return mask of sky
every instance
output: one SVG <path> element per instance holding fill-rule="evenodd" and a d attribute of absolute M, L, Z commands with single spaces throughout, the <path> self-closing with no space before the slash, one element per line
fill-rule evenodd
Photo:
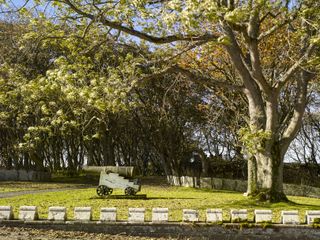
<path fill-rule="evenodd" d="M 33 0 L 7 0 L 10 6 L 17 10 L 21 8 L 22 7 L 32 8 L 35 5 Z M 43 10 L 45 9 L 46 14 L 50 16 L 53 12 L 54 11 L 52 7 L 48 6 L 41 6 L 43 7 L 38 7 L 38 9 Z M 1 18 L 5 18 L 7 16 L 1 16 Z M 7 8 L 6 10 L 8 10 Z"/>

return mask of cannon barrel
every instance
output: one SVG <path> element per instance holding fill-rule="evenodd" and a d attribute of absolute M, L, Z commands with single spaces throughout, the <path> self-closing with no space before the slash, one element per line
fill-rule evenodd
<path fill-rule="evenodd" d="M 134 177 L 134 167 L 132 166 L 84 166 L 83 169 L 84 171 L 91 172 L 96 172 L 100 173 L 101 171 L 110 172 L 117 173 L 122 176 L 127 177 Z"/>

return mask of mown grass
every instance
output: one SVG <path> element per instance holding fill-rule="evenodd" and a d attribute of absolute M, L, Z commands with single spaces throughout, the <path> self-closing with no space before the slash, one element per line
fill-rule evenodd
<path fill-rule="evenodd" d="M 147 199 L 117 199 L 114 195 L 123 195 L 123 190 L 115 190 L 112 195 L 112 198 L 100 198 L 96 195 L 95 188 L 76 190 L 71 190 L 60 192 L 55 192 L 27 195 L 4 199 L 0 199 L 0 205 L 10 205 L 14 207 L 15 216 L 17 217 L 19 206 L 26 205 L 31 205 L 38 206 L 39 210 L 40 218 L 47 218 L 48 206 L 65 206 L 68 210 L 68 218 L 72 220 L 74 207 L 91 206 L 93 210 L 93 216 L 94 220 L 99 220 L 99 212 L 101 207 L 117 207 L 118 220 L 127 220 L 128 207 L 142 207 L 146 208 L 146 220 L 150 220 L 152 207 L 165 207 L 169 208 L 169 221 L 181 221 L 182 217 L 182 209 L 196 209 L 200 211 L 200 220 L 204 222 L 206 209 L 215 208 L 220 208 L 224 210 L 224 220 L 228 221 L 230 217 L 229 213 L 231 209 L 248 209 L 249 213 L 249 221 L 253 221 L 253 213 L 254 209 L 272 209 L 274 214 L 273 222 L 280 222 L 280 210 L 299 210 L 301 220 L 303 223 L 306 210 L 320 210 L 320 200 L 311 198 L 299 197 L 289 197 L 290 202 L 286 203 L 264 203 L 251 199 L 246 198 L 240 193 L 224 191 L 218 191 L 178 187 L 160 186 L 143 186 L 142 191 L 138 194 L 147 194 Z"/>
<path fill-rule="evenodd" d="M 27 191 L 38 190 L 51 189 L 70 188 L 70 187 L 81 186 L 80 184 L 68 183 L 56 183 L 50 182 L 46 183 L 34 182 L 19 182 L 7 181 L 3 181 L 5 182 L 0 182 L 0 193 L 3 192 L 8 192 Z"/>

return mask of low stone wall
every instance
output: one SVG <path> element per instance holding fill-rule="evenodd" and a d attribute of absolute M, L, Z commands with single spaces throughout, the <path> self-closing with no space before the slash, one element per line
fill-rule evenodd
<path fill-rule="evenodd" d="M 190 222 L 194 223 L 198 222 L 215 223 L 222 224 L 223 222 L 228 223 L 239 223 L 248 222 L 249 211 L 246 209 L 230 209 L 229 211 L 220 209 L 207 209 L 205 212 L 205 220 L 200 221 L 199 218 L 201 211 L 194 209 L 182 209 L 182 217 L 180 221 L 185 222 Z M 268 209 L 260 210 L 252 210 L 253 216 L 253 222 L 258 223 L 272 223 L 288 225 L 292 224 L 297 225 L 303 224 L 312 225 L 315 219 L 320 219 L 320 210 L 305 211 L 305 216 L 301 222 L 299 210 L 281 211 L 281 218 L 273 222 L 273 211 Z M 67 217 L 67 208 L 62 206 L 54 206 L 48 208 L 48 221 L 61 221 L 88 222 L 93 221 L 92 216 L 92 207 L 75 207 L 73 213 L 73 218 Z M 0 206 L 0 222 L 17 219 L 23 221 L 39 221 L 39 216 L 38 212 L 39 208 L 36 206 L 20 206 L 18 215 L 14 216 L 13 210 L 12 206 Z M 132 223 L 142 223 L 146 222 L 145 215 L 147 209 L 143 208 L 128 208 L 128 215 L 127 222 Z M 166 208 L 152 208 L 152 222 L 159 223 L 169 222 L 170 209 Z M 107 208 L 105 207 L 100 209 L 100 215 L 99 222 L 118 222 L 117 215 L 117 207 Z M 223 216 L 230 216 L 230 219 L 224 219 Z"/>
<path fill-rule="evenodd" d="M 185 176 L 181 176 L 180 178 L 176 176 L 167 176 L 168 183 L 174 186 L 194 187 L 199 188 L 204 188 L 220 190 L 225 190 L 241 192 L 246 192 L 247 188 L 247 181 L 230 179 L 216 178 L 200 178 Z M 304 185 L 284 184 L 284 191 L 286 195 L 311 197 L 320 198 L 320 188 L 313 187 Z"/>
<path fill-rule="evenodd" d="M 0 169 L 0 181 L 45 181 L 50 179 L 51 178 L 51 174 L 48 172 L 44 172 L 29 170 L 31 171 L 23 170 L 12 170 Z"/>

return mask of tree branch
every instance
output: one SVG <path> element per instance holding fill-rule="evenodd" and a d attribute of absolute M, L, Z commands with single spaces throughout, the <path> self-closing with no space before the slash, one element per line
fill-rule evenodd
<path fill-rule="evenodd" d="M 161 44 L 170 43 L 178 41 L 209 41 L 216 40 L 221 36 L 218 34 L 211 34 L 207 33 L 199 36 L 200 35 L 170 35 L 162 37 L 153 36 L 130 27 L 122 25 L 122 23 L 111 21 L 107 19 L 103 16 L 96 16 L 92 14 L 85 12 L 80 9 L 69 0 L 63 0 L 59 2 L 62 2 L 66 4 L 74 11 L 78 14 L 82 16 L 99 22 L 108 27 L 119 30 L 126 33 L 144 40 L 157 44 Z"/>
<path fill-rule="evenodd" d="M 260 57 L 258 43 L 257 37 L 259 32 L 259 11 L 257 10 L 253 10 L 249 20 L 248 27 L 247 41 L 248 45 L 251 63 L 252 68 L 252 72 L 251 74 L 254 79 L 257 83 L 262 91 L 263 91 L 268 95 L 269 95 L 271 91 L 271 87 L 266 80 L 262 69 L 262 64 L 260 60 Z"/>
<path fill-rule="evenodd" d="M 306 50 L 304 55 L 300 57 L 300 59 L 293 64 L 286 72 L 276 84 L 275 88 L 279 91 L 291 78 L 293 74 L 297 71 L 297 69 L 301 67 L 301 63 L 302 64 L 312 55 L 315 44 L 310 44 L 308 48 Z"/>
<path fill-rule="evenodd" d="M 244 87 L 242 86 L 229 83 L 222 80 L 213 79 L 211 76 L 206 75 L 190 70 L 188 70 L 178 65 L 173 65 L 159 72 L 148 75 L 142 78 L 141 80 L 150 80 L 160 78 L 166 75 L 167 74 L 180 74 L 188 78 L 195 83 L 201 84 L 202 85 L 206 87 L 207 86 L 213 87 L 224 88 L 233 91 L 243 91 Z"/>
<path fill-rule="evenodd" d="M 281 28 L 287 24 L 293 21 L 297 16 L 297 12 L 295 12 L 292 16 L 277 24 L 268 30 L 264 32 L 263 32 L 259 35 L 258 40 L 259 41 L 267 37 L 275 32 L 279 29 Z"/>
<path fill-rule="evenodd" d="M 31 1 L 29 0 L 25 0 L 25 1 L 21 7 L 17 8 L 14 3 L 12 3 L 14 8 L 16 8 L 16 10 L 1 11 L 0 10 L 0 14 L 4 14 L 13 13 L 21 11 L 25 6 L 26 8 L 26 5 Z"/>
<path fill-rule="evenodd" d="M 281 143 L 284 147 L 285 149 L 289 146 L 290 142 L 294 139 L 299 130 L 302 123 L 302 120 L 305 109 L 307 102 L 307 89 L 309 80 L 313 77 L 313 74 L 311 74 L 305 71 L 304 70 L 301 74 L 300 78 L 298 79 L 297 90 L 294 108 L 293 115 L 287 127 L 282 136 Z"/>

